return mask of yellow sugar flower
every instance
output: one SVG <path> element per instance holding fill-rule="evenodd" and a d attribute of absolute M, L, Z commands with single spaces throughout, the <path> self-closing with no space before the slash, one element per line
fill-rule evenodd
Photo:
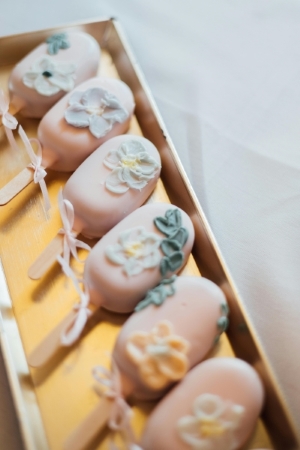
<path fill-rule="evenodd" d="M 138 366 L 139 375 L 145 384 L 152 389 L 159 390 L 167 386 L 170 382 L 179 380 L 184 377 L 188 369 L 188 364 L 187 353 L 189 349 L 189 345 L 188 341 L 181 337 L 174 334 L 172 325 L 169 321 L 165 320 L 158 323 L 149 333 L 138 331 L 131 334 L 128 339 L 126 345 L 126 351 L 129 358 L 134 364 Z"/>

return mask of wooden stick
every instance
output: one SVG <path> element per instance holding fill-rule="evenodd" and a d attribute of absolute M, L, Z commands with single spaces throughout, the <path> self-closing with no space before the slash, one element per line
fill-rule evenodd
<path fill-rule="evenodd" d="M 43 340 L 29 355 L 27 360 L 29 365 L 36 368 L 41 367 L 47 363 L 63 346 L 61 342 L 61 334 L 72 324 L 75 319 L 77 315 L 77 311 L 72 310 Z M 98 309 L 99 308 L 91 304 L 88 307 L 91 312 L 90 318 L 95 314 Z"/>
<path fill-rule="evenodd" d="M 113 405 L 113 400 L 103 397 L 96 407 L 92 411 L 79 425 L 71 434 L 64 443 L 63 450 L 81 450 L 86 449 L 88 445 L 92 442 L 106 424 L 110 416 L 111 409 Z"/>
<path fill-rule="evenodd" d="M 30 267 L 28 271 L 28 275 L 30 278 L 35 280 L 41 278 L 49 269 L 56 261 L 57 254 L 63 254 L 63 246 L 64 234 L 57 234 L 54 238 L 42 252 Z"/>
<path fill-rule="evenodd" d="M 29 184 L 33 181 L 34 172 L 31 168 L 26 167 L 0 190 L 0 205 L 5 205 L 10 201 Z"/>

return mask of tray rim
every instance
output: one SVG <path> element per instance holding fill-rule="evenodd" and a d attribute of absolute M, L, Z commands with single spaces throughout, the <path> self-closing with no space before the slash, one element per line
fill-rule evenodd
<path fill-rule="evenodd" d="M 294 438 L 300 443 L 300 437 L 297 432 L 294 419 L 288 409 L 286 400 L 268 358 L 265 353 L 262 343 L 255 331 L 255 327 L 248 316 L 246 309 L 228 268 L 206 217 L 193 189 L 177 153 L 174 145 L 159 111 L 145 77 L 138 63 L 130 46 L 120 23 L 117 19 L 105 17 L 96 17 L 77 21 L 46 28 L 0 36 L 0 42 L 22 36 L 55 31 L 60 29 L 101 23 L 106 22 L 108 33 L 111 29 L 112 25 L 120 38 L 130 61 L 137 76 L 145 92 L 154 114 L 161 127 L 161 130 L 172 152 L 172 156 L 179 172 L 185 184 L 188 188 L 192 201 L 198 211 L 204 226 L 205 232 L 217 256 L 219 262 L 233 292 L 244 319 L 257 348 L 256 348 L 263 363 L 267 369 L 268 375 L 275 390 L 287 420 L 294 434 Z M 13 371 L 13 358 L 10 345 L 6 338 L 6 331 L 0 301 L 0 344 L 12 394 L 15 408 L 19 422 L 21 434 L 24 442 L 25 448 L 29 450 L 35 448 L 30 433 L 30 428 L 24 419 L 24 414 L 21 397 L 21 386 L 19 380 L 16 379 L 16 372 Z M 3 287 L 3 276 L 7 292 L 8 288 L 5 279 L 5 275 L 0 259 L 0 291 Z M 19 350 L 22 350 L 29 375 L 29 370 L 26 362 L 26 358 L 20 335 Z M 104 40 L 107 38 L 105 30 L 104 36 Z M 12 309 L 12 317 L 15 317 Z"/>

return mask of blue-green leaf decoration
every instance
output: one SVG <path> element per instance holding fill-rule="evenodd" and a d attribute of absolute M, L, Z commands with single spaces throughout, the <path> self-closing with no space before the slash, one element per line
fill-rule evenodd
<path fill-rule="evenodd" d="M 229 312 L 229 308 L 227 303 L 222 303 L 220 306 L 221 311 L 222 315 L 218 320 L 217 323 L 218 334 L 215 339 L 214 342 L 215 344 L 219 341 L 220 337 L 221 334 L 227 330 L 229 324 L 229 320 L 227 316 L 228 316 Z"/>
<path fill-rule="evenodd" d="M 182 219 L 180 209 L 171 209 L 166 211 L 165 217 L 158 217 L 154 219 L 154 224 L 161 232 L 167 236 L 167 238 L 162 240 L 160 248 L 165 256 L 162 259 L 160 265 L 160 271 L 163 278 L 169 272 L 175 271 L 183 265 L 184 259 L 184 253 L 181 251 L 188 239 L 188 230 L 182 226 Z"/>
<path fill-rule="evenodd" d="M 57 54 L 60 49 L 66 49 L 70 47 L 70 44 L 66 33 L 59 33 L 51 36 L 46 39 L 46 43 L 48 44 L 48 53 L 51 55 Z"/>
<path fill-rule="evenodd" d="M 134 311 L 139 311 L 152 304 L 159 306 L 164 302 L 167 297 L 174 295 L 175 289 L 174 283 L 177 275 L 173 275 L 173 276 L 167 279 L 162 280 L 160 284 L 153 289 L 148 291 L 144 299 L 138 303 Z"/>
<path fill-rule="evenodd" d="M 173 272 L 180 268 L 182 265 L 184 260 L 184 256 L 183 252 L 179 251 L 175 251 L 172 255 L 163 257 L 160 264 L 160 271 L 163 277 L 170 271 Z"/>
<path fill-rule="evenodd" d="M 175 233 L 181 226 L 182 220 L 180 211 L 177 209 L 171 209 L 166 211 L 165 216 L 166 217 L 158 217 L 154 219 L 155 226 L 164 234 L 169 237 Z"/>
<path fill-rule="evenodd" d="M 222 332 L 226 331 L 227 328 L 229 324 L 229 321 L 227 317 L 225 316 L 223 316 L 219 318 L 217 323 L 218 329 Z"/>
<path fill-rule="evenodd" d="M 160 272 L 163 278 L 164 277 L 165 277 L 167 273 L 169 270 L 168 258 L 167 257 L 163 257 L 160 263 Z"/>
<path fill-rule="evenodd" d="M 181 246 L 175 239 L 163 239 L 160 246 L 165 256 L 170 256 L 175 252 L 181 250 L 182 247 Z"/>
<path fill-rule="evenodd" d="M 224 316 L 225 315 L 227 316 L 229 313 L 229 307 L 227 303 L 222 303 L 221 306 L 221 310 Z"/>
<path fill-rule="evenodd" d="M 189 236 L 187 229 L 183 227 L 180 227 L 180 228 L 176 230 L 176 232 L 169 237 L 170 239 L 175 240 L 180 244 L 180 248 L 182 248 L 184 246 L 188 239 L 188 234 Z"/>

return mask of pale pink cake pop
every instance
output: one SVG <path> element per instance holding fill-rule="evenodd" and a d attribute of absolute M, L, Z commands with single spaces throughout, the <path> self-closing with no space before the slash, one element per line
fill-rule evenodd
<path fill-rule="evenodd" d="M 263 388 L 260 378 L 252 367 L 240 359 L 234 358 L 212 358 L 200 364 L 190 371 L 187 375 L 156 407 L 149 418 L 140 444 L 143 450 L 193 450 L 197 449 L 214 450 L 238 450 L 249 439 L 253 431 L 262 408 L 264 396 Z"/>
<path fill-rule="evenodd" d="M 186 263 L 192 248 L 194 240 L 194 230 L 191 220 L 185 212 L 173 205 L 162 203 L 152 203 L 141 207 L 134 211 L 108 232 L 103 237 L 93 248 L 86 259 L 83 277 L 84 291 L 80 292 L 78 281 L 69 267 L 64 261 L 60 259 L 63 269 L 68 276 L 72 277 L 80 297 L 80 303 L 75 304 L 73 309 L 29 356 L 28 361 L 31 366 L 39 366 L 45 364 L 55 353 L 61 345 L 69 346 L 73 344 L 80 336 L 88 319 L 98 308 L 103 307 L 114 312 L 121 313 L 132 312 L 138 303 L 146 294 L 148 290 L 154 288 L 164 278 L 169 277 L 178 272 Z"/>
<path fill-rule="evenodd" d="M 50 42 L 45 42 L 41 44 L 33 50 L 16 65 L 11 74 L 9 80 L 9 88 L 12 107 L 28 117 L 41 118 L 66 92 L 70 91 L 76 86 L 86 80 L 96 76 L 98 69 L 100 58 L 100 49 L 96 40 L 90 35 L 86 33 L 70 31 L 70 32 L 57 34 L 49 38 Z"/>
<path fill-rule="evenodd" d="M 127 320 L 120 333 L 114 349 L 111 374 L 101 366 L 95 367 L 93 371 L 95 378 L 106 386 L 110 386 L 108 394 L 104 396 L 96 407 L 73 432 L 66 441 L 64 446 L 64 450 L 81 450 L 85 449 L 106 423 L 113 429 L 112 419 L 118 416 L 119 431 L 126 440 L 128 448 L 140 449 L 134 443 L 134 437 L 130 431 L 128 407 L 124 407 L 124 398 L 135 397 L 150 400 L 161 397 L 170 386 L 184 377 L 191 366 L 201 361 L 213 346 L 223 329 L 219 324 L 227 320 L 227 308 L 225 296 L 219 288 L 207 279 L 196 277 L 173 277 L 164 281 L 154 289 L 148 292 L 145 299 L 138 305 L 139 312 L 135 313 Z M 161 450 L 174 449 L 166 445 Z M 163 418 L 159 429 L 161 429 L 165 418 Z M 155 446 L 150 449 L 155 450 Z"/>
<path fill-rule="evenodd" d="M 174 270 L 167 270 L 167 276 L 177 272 L 186 263 L 194 242 L 194 230 L 191 220 L 185 212 L 173 205 L 162 203 L 152 203 L 139 208 L 126 217 L 101 239 L 93 248 L 86 260 L 84 272 L 84 280 L 90 296 L 90 300 L 93 304 L 98 305 L 115 312 L 127 313 L 132 311 L 148 290 L 156 286 L 165 275 L 161 271 L 161 266 L 167 259 L 162 250 L 161 243 L 169 238 L 156 226 L 155 221 L 165 221 L 171 231 L 178 234 L 180 240 L 182 236 L 181 229 L 185 229 L 186 239 L 182 248 L 176 251 L 176 245 L 167 249 L 173 254 L 169 257 L 170 267 L 177 256 L 181 251 L 181 260 L 177 260 L 174 264 Z M 180 216 L 180 222 L 173 224 L 176 218 Z"/>
<path fill-rule="evenodd" d="M 131 135 L 122 135 L 110 139 L 103 144 L 88 157 L 71 176 L 64 187 L 63 193 L 59 197 L 59 204 L 63 227 L 57 236 L 30 267 L 28 273 L 29 277 L 36 279 L 40 278 L 56 260 L 56 255 L 64 249 L 64 259 L 69 262 L 70 252 L 78 259 L 76 248 L 79 244 L 82 248 L 82 242 L 75 239 L 79 233 L 91 238 L 100 238 L 131 212 L 143 204 L 154 189 L 160 174 L 161 164 L 160 156 L 155 146 L 148 140 L 143 137 Z"/>
<path fill-rule="evenodd" d="M 31 143 L 20 125 L 19 132 L 32 163 L 25 168 L 0 190 L 0 205 L 6 204 L 11 200 L 32 181 L 39 182 L 44 196 L 46 209 L 50 209 L 50 202 L 48 197 L 44 179 L 47 173 L 44 169 L 50 168 L 54 170 L 68 172 L 73 171 L 94 151 L 107 140 L 117 135 L 123 134 L 128 130 L 135 105 L 133 95 L 128 86 L 118 79 L 96 77 L 91 79 L 80 85 L 70 93 L 65 96 L 48 111 L 41 121 L 38 128 L 38 149 L 37 156 L 33 151 Z"/>
<path fill-rule="evenodd" d="M 160 288 L 168 292 L 172 287 L 173 293 L 167 296 L 161 305 L 156 305 L 158 298 L 164 298 L 152 291 L 137 309 L 143 308 L 131 316 L 122 328 L 117 340 L 113 353 L 113 358 L 122 374 L 134 385 L 133 393 L 135 397 L 148 400 L 161 397 L 170 384 L 182 378 L 190 368 L 194 366 L 202 360 L 213 346 L 220 334 L 227 327 L 227 305 L 225 296 L 219 287 L 207 279 L 198 277 L 179 277 L 170 285 L 163 284 Z"/>
<path fill-rule="evenodd" d="M 63 197 L 73 205 L 75 213 L 74 230 L 78 230 L 87 237 L 101 237 L 125 217 L 144 203 L 154 189 L 160 174 L 161 163 L 159 154 L 156 148 L 150 141 L 143 137 L 131 135 L 121 135 L 108 140 L 87 158 L 70 177 L 63 189 Z"/>
<path fill-rule="evenodd" d="M 48 111 L 41 121 L 38 128 L 38 139 L 42 145 L 43 153 L 42 165 L 58 171 L 73 171 L 97 148 L 107 140 L 117 135 L 124 134 L 128 129 L 135 105 L 132 93 L 128 86 L 122 80 L 101 77 L 97 77 L 84 82 L 70 93 L 66 95 Z"/>

